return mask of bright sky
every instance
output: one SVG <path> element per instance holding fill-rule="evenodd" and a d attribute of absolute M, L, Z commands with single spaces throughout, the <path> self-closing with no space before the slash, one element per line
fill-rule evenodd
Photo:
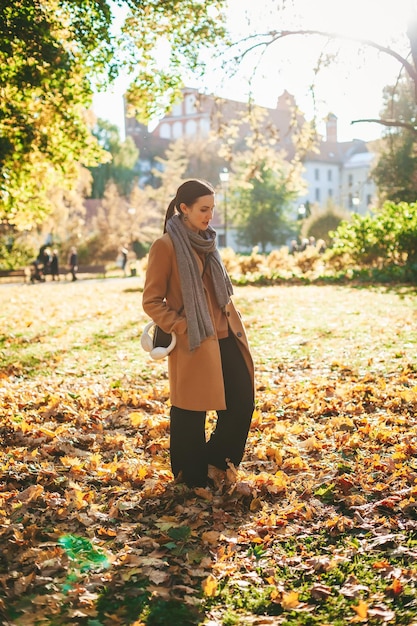
<path fill-rule="evenodd" d="M 395 83 L 401 65 L 397 61 L 368 47 L 360 48 L 347 40 L 332 42 L 317 36 L 291 36 L 277 42 L 261 56 L 262 48 L 247 57 L 234 77 L 226 77 L 217 66 L 211 64 L 203 82 L 190 85 L 224 97 L 245 100 L 249 91 L 248 79 L 256 102 L 264 106 L 275 107 L 277 99 L 285 89 L 294 95 L 298 105 L 309 120 L 315 115 L 319 123 L 330 111 L 338 117 L 339 140 L 346 141 L 356 138 L 370 140 L 379 136 L 383 127 L 373 124 L 351 124 L 351 120 L 378 117 L 382 104 L 382 90 L 385 85 Z M 411 4 L 416 4 L 417 0 L 294 0 L 293 7 L 291 0 L 229 0 L 228 22 L 234 39 L 271 30 L 303 28 L 335 32 L 345 35 L 370 39 L 382 45 L 389 45 L 400 53 L 407 50 L 407 41 L 405 36 L 407 15 Z M 127 86 L 127 79 L 121 78 L 113 92 L 95 97 L 94 108 L 97 114 L 123 127 L 122 93 Z M 314 69 L 321 54 L 327 61 L 327 66 L 316 74 Z M 314 82 L 314 99 L 310 88 Z M 254 64 L 258 68 L 253 75 Z"/>

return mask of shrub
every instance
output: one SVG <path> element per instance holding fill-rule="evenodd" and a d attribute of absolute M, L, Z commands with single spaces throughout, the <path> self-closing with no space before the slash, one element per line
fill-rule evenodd
<path fill-rule="evenodd" d="M 34 260 L 37 255 L 32 247 L 28 246 L 25 242 L 19 241 L 19 239 L 14 240 L 11 242 L 8 237 L 0 238 L 0 269 L 7 270 L 19 269 L 28 265 Z"/>
<path fill-rule="evenodd" d="M 417 261 L 417 203 L 410 204 L 404 203 L 395 204 L 387 201 L 378 212 L 364 216 L 353 215 L 351 222 L 342 222 L 333 234 L 333 256 L 340 258 L 346 254 L 358 266 L 382 269 L 393 265 L 406 266 L 412 268 Z"/>
<path fill-rule="evenodd" d="M 316 240 L 322 239 L 328 247 L 331 243 L 331 237 L 330 233 L 335 231 L 341 222 L 348 219 L 349 215 L 341 209 L 339 209 L 332 205 L 329 205 L 323 213 L 323 210 L 313 209 L 312 213 L 304 222 L 301 231 L 302 238 L 315 237 Z"/>
<path fill-rule="evenodd" d="M 294 255 L 294 263 L 295 267 L 299 269 L 302 274 L 309 274 L 314 273 L 317 269 L 319 263 L 322 264 L 322 256 L 317 250 L 314 246 L 308 246 L 305 250 Z"/>

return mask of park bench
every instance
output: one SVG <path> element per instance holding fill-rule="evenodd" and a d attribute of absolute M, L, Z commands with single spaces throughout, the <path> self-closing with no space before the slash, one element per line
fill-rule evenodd
<path fill-rule="evenodd" d="M 104 278 L 106 274 L 106 267 L 103 263 L 102 265 L 82 265 L 78 266 L 77 275 L 81 274 L 86 275 L 102 275 Z M 64 266 L 65 267 L 60 268 L 60 275 L 68 275 L 70 272 L 69 268 Z"/>
<path fill-rule="evenodd" d="M 28 269 L 24 268 L 23 269 L 9 270 L 0 270 L 0 278 L 12 278 L 10 279 L 19 278 L 23 278 L 26 280 L 27 276 L 28 278 L 29 273 Z"/>
<path fill-rule="evenodd" d="M 23 278 L 24 282 L 30 282 L 30 266 L 25 268 L 10 270 L 0 270 L 0 280 L 4 278 L 4 282 L 11 282 L 16 279 Z M 105 278 L 106 274 L 106 267 L 103 263 L 99 265 L 82 265 L 78 266 L 77 276 L 81 275 L 88 276 L 88 275 L 95 276 L 99 275 Z M 60 276 L 68 276 L 70 273 L 69 267 L 64 266 L 59 269 Z M 47 274 L 47 280 L 51 280 L 49 279 Z"/>

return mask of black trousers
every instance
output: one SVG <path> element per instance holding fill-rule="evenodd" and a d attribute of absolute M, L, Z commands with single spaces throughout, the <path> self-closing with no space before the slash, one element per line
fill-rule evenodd
<path fill-rule="evenodd" d="M 227 459 L 237 467 L 242 459 L 254 408 L 253 385 L 245 361 L 233 335 L 219 341 L 227 409 L 217 412 L 217 424 L 209 440 L 206 442 L 206 411 L 191 411 L 172 406 L 170 413 L 170 451 L 172 472 L 176 478 L 181 471 L 183 480 L 189 487 L 198 486 L 206 486 L 208 463 L 224 470 L 227 469 Z"/>

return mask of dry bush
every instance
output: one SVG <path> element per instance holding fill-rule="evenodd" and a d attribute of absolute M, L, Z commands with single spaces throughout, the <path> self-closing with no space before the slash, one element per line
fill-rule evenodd
<path fill-rule="evenodd" d="M 276 249 L 270 252 L 266 259 L 266 264 L 269 269 L 273 271 L 280 271 L 291 272 L 294 270 L 294 266 L 295 262 L 294 255 L 290 254 L 287 245 L 279 249 Z"/>
<path fill-rule="evenodd" d="M 223 248 L 220 253 L 223 262 L 228 273 L 232 275 L 235 274 L 239 274 L 240 270 L 240 256 L 236 254 L 236 252 L 231 248 Z"/>
<path fill-rule="evenodd" d="M 327 270 L 331 272 L 340 272 L 348 269 L 352 269 L 356 264 L 349 253 L 344 251 L 343 252 L 336 250 L 328 249 L 323 256 L 323 260 L 325 264 Z"/>
<path fill-rule="evenodd" d="M 258 248 L 254 247 L 250 255 L 248 256 L 239 256 L 240 270 L 241 274 L 253 273 L 261 271 L 262 267 L 265 262 L 265 256 L 258 253 Z"/>
<path fill-rule="evenodd" d="M 323 261 L 322 255 L 318 252 L 316 248 L 312 246 L 308 246 L 304 251 L 296 253 L 294 256 L 294 261 L 295 267 L 299 269 L 302 274 L 309 274 L 317 272 L 318 267 Z"/>
<path fill-rule="evenodd" d="M 331 238 L 329 233 L 336 230 L 342 221 L 350 221 L 351 215 L 343 209 L 335 206 L 331 205 L 324 209 L 313 208 L 310 216 L 303 222 L 301 234 L 302 238 L 309 238 L 310 236 L 314 236 L 316 240 L 320 239 L 324 240 L 327 246 L 331 244 Z"/>

